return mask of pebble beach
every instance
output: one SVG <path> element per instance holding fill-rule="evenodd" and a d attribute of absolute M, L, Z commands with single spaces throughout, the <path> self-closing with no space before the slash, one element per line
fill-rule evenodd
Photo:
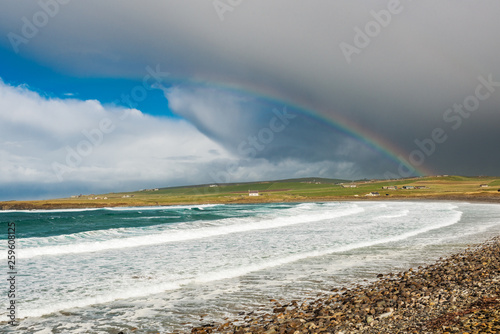
<path fill-rule="evenodd" d="M 337 333 L 341 334 L 356 333 L 500 333 L 500 237 L 495 237 L 484 243 L 471 246 L 462 252 L 441 259 L 435 263 L 424 267 L 411 268 L 404 272 L 378 274 L 375 281 L 366 285 L 360 285 L 332 290 L 330 295 L 320 296 L 312 301 L 293 300 L 289 301 L 271 300 L 276 306 L 264 314 L 248 313 L 235 320 L 219 324 L 206 324 L 192 329 L 192 333 L 265 333 L 269 334 L 282 333 Z"/>

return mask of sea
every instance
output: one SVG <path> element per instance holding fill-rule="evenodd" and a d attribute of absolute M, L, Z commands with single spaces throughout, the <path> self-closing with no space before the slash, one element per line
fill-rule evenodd
<path fill-rule="evenodd" d="M 60 210 L 0 211 L 2 305 L 0 312 L 0 332 L 31 333 L 166 333 L 189 332 L 192 327 L 241 318 L 247 313 L 272 311 L 274 301 L 313 300 L 335 288 L 366 284 L 376 279 L 377 274 L 394 273 L 434 262 L 440 258 L 500 234 L 500 204 L 436 201 L 357 201 L 350 202 L 288 203 L 233 205 L 200 205 Z M 9 325 L 9 276 L 8 258 L 8 226 L 15 226 L 15 301 L 18 326 Z"/>

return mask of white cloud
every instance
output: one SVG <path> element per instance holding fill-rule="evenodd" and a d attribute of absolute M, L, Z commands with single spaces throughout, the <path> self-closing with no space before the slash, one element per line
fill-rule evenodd
<path fill-rule="evenodd" d="M 139 111 L 102 106 L 98 101 L 90 101 L 47 99 L 23 87 L 12 87 L 0 81 L 0 158 L 2 162 L 0 166 L 0 183 L 29 182 L 51 184 L 62 182 L 94 184 L 98 188 L 127 188 L 127 184 L 150 184 L 154 183 L 158 186 L 171 184 L 181 184 L 206 178 L 203 166 L 214 158 L 231 158 L 224 148 L 208 138 L 186 121 L 146 116 Z"/>

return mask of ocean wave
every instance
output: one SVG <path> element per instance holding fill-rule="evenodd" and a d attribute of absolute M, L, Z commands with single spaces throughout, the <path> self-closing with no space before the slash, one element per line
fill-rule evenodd
<path fill-rule="evenodd" d="M 356 205 L 332 207 L 322 212 L 304 212 L 303 208 L 291 212 L 287 215 L 270 218 L 261 217 L 241 218 L 230 218 L 221 220 L 217 222 L 210 222 L 210 227 L 200 223 L 197 228 L 190 228 L 162 231 L 157 230 L 153 233 L 137 236 L 125 236 L 116 238 L 121 232 L 117 230 L 107 231 L 82 232 L 75 235 L 67 235 L 54 237 L 51 241 L 57 239 L 68 244 L 52 246 L 31 247 L 21 248 L 19 257 L 27 259 L 38 256 L 53 255 L 59 255 L 94 252 L 115 249 L 119 249 L 153 245 L 213 237 L 235 233 L 241 233 L 259 230 L 279 228 L 287 226 L 322 221 L 328 219 L 336 219 L 342 217 L 362 213 L 364 209 Z M 96 233 L 105 234 L 114 238 L 107 240 L 90 242 L 86 240 L 95 237 Z M 23 239 L 25 245 L 34 241 L 29 239 Z M 127 230 L 122 230 L 122 235 Z"/>
<path fill-rule="evenodd" d="M 167 291 L 179 289 L 186 285 L 199 284 L 203 284 L 216 281 L 241 277 L 251 273 L 274 268 L 310 258 L 324 256 L 339 253 L 347 252 L 359 249 L 395 242 L 400 242 L 413 237 L 430 231 L 448 227 L 457 223 L 461 220 L 462 212 L 456 210 L 452 210 L 445 216 L 441 216 L 436 224 L 430 224 L 421 228 L 390 236 L 377 239 L 360 241 L 328 248 L 305 252 L 296 254 L 286 255 L 280 258 L 268 259 L 262 259 L 255 263 L 246 264 L 236 267 L 217 270 L 210 272 L 200 272 L 191 277 L 187 277 L 167 282 L 160 278 L 149 281 L 147 285 L 139 281 L 124 288 L 112 289 L 106 293 L 74 300 L 52 303 L 42 306 L 33 305 L 33 309 L 23 309 L 23 317 L 37 317 L 46 315 L 68 309 L 84 307 L 92 305 L 108 303 L 118 300 L 134 298 L 141 298 Z"/>

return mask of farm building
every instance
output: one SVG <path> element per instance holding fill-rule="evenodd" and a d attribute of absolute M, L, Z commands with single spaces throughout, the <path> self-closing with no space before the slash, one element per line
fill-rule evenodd
<path fill-rule="evenodd" d="M 259 196 L 259 191 L 255 190 L 249 190 L 249 196 Z"/>

